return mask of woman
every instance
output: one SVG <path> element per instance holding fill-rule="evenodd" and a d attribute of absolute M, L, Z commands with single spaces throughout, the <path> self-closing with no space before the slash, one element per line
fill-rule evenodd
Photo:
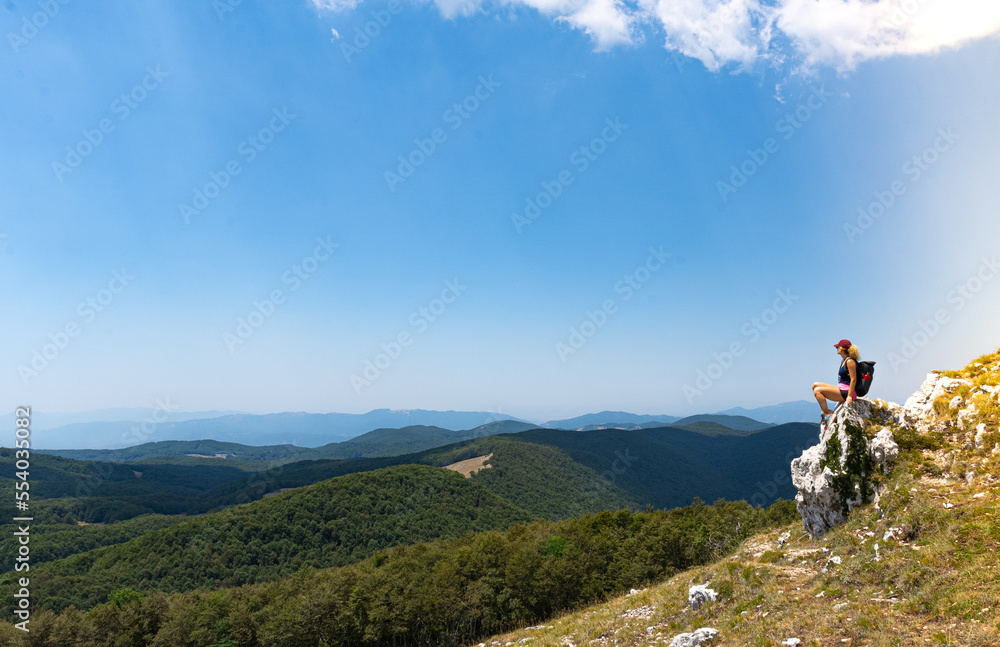
<path fill-rule="evenodd" d="M 857 362 L 860 357 L 859 349 L 846 339 L 842 339 L 835 346 L 842 360 L 838 374 L 838 385 L 817 382 L 812 385 L 813 392 L 822 410 L 821 424 L 826 425 L 833 413 L 828 406 L 828 400 L 839 402 L 852 401 L 856 400 L 857 372 Z"/>

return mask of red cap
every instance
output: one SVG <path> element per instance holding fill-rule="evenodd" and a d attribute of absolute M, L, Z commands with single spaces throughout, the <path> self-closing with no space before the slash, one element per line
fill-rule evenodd
<path fill-rule="evenodd" d="M 833 346 L 838 347 L 849 348 L 853 345 L 852 344 L 849 340 L 845 339 L 843 339 Z"/>

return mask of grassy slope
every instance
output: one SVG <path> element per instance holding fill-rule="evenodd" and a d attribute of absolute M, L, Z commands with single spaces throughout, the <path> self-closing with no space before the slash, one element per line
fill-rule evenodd
<path fill-rule="evenodd" d="M 993 452 L 1000 440 L 997 428 L 1000 412 L 997 397 L 975 396 L 980 412 L 978 419 L 959 430 L 945 400 L 935 406 L 948 428 L 944 433 L 919 435 L 909 430 L 893 429 L 902 450 L 898 463 L 887 477 L 879 511 L 873 504 L 853 512 L 848 521 L 819 540 L 809 538 L 798 523 L 748 540 L 736 556 L 707 566 L 695 568 L 636 593 L 554 619 L 537 628 L 528 628 L 487 639 L 485 645 L 496 647 L 531 638 L 530 645 L 648 645 L 669 642 L 675 635 L 705 626 L 721 631 L 709 646 L 774 646 L 791 637 L 799 638 L 803 647 L 854 645 L 881 647 L 911 645 L 1000 647 L 1000 490 L 995 475 L 1000 474 L 1000 450 Z M 964 370 L 947 374 L 991 385 L 1000 385 L 1000 352 L 980 358 Z M 721 598 L 693 612 L 686 602 L 689 585 L 709 581 Z M 981 448 L 973 445 L 968 432 L 984 421 L 989 431 Z M 883 539 L 889 528 L 900 528 L 904 534 L 900 539 Z M 823 572 L 833 554 L 844 560 Z M 778 537 L 789 532 L 790 543 L 779 547 Z M 976 473 L 969 482 L 962 475 Z"/>

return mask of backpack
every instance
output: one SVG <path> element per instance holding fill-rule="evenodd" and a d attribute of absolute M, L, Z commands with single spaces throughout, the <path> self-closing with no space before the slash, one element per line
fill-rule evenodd
<path fill-rule="evenodd" d="M 857 396 L 862 397 L 868 394 L 873 378 L 875 361 L 857 361 L 856 368 L 857 381 L 855 391 Z"/>

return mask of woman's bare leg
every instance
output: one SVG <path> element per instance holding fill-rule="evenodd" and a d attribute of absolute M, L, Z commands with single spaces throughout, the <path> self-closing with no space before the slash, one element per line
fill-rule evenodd
<path fill-rule="evenodd" d="M 831 413 L 828 404 L 827 400 L 843 403 L 844 399 L 840 392 L 839 387 L 830 384 L 817 382 L 812 384 L 812 389 L 815 397 L 820 406 L 823 413 L 826 414 Z"/>

